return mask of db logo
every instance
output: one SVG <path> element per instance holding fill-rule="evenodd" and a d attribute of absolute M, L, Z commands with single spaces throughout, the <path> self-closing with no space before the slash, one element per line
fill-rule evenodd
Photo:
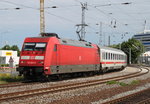
<path fill-rule="evenodd" d="M 35 59 L 35 56 L 30 56 L 30 59 Z"/>

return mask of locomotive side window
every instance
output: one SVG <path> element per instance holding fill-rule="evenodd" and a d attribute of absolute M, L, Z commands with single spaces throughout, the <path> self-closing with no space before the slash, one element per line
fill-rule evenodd
<path fill-rule="evenodd" d="M 57 45 L 54 45 L 54 51 L 57 51 Z"/>

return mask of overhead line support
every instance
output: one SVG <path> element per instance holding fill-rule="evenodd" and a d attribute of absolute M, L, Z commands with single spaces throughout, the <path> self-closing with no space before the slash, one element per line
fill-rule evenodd
<path fill-rule="evenodd" d="M 44 0 L 40 0 L 40 33 L 45 33 L 45 23 L 44 10 Z"/>

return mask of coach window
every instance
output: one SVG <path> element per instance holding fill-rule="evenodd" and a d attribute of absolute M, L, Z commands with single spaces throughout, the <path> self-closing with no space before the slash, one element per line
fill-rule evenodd
<path fill-rule="evenodd" d="M 113 53 L 113 61 L 115 57 Z"/>
<path fill-rule="evenodd" d="M 112 61 L 112 53 L 109 55 L 111 55 L 110 58 Z"/>
<path fill-rule="evenodd" d="M 105 59 L 105 52 L 103 52 L 103 59 Z"/>
<path fill-rule="evenodd" d="M 107 59 L 107 51 L 106 53 L 106 61 Z"/>
<path fill-rule="evenodd" d="M 106 59 L 106 52 L 104 52 L 104 59 Z"/>

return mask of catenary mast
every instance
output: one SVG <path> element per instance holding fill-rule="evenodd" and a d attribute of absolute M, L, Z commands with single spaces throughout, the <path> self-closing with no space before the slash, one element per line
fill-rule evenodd
<path fill-rule="evenodd" d="M 44 10 L 44 0 L 40 0 L 40 34 L 45 33 L 45 23 Z"/>

